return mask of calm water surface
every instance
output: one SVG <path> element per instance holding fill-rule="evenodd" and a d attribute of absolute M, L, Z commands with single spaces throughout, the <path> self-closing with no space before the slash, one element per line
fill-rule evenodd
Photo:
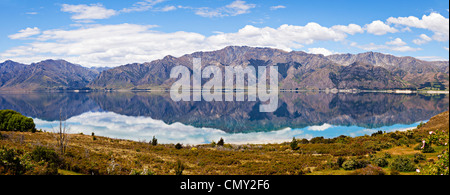
<path fill-rule="evenodd" d="M 380 93 L 362 93 L 352 94 L 348 93 L 330 94 L 319 92 L 280 93 L 278 108 L 274 113 L 259 113 L 259 102 L 175 102 L 171 100 L 169 93 L 131 92 L 92 92 L 90 93 L 22 93 L 16 94 L 0 93 L 0 109 L 12 109 L 34 119 L 38 129 L 55 132 L 59 122 L 59 114 L 61 109 L 71 133 L 95 134 L 101 136 L 141 141 L 150 140 L 154 135 L 162 143 L 200 144 L 218 140 L 222 137 L 228 143 L 269 143 L 289 141 L 294 137 L 299 138 L 310 138 L 320 136 L 330 138 L 342 135 L 352 136 L 369 135 L 379 130 L 386 131 L 392 131 L 409 129 L 415 127 L 421 122 L 426 122 L 432 117 L 449 109 L 449 95 L 398 94 Z"/>

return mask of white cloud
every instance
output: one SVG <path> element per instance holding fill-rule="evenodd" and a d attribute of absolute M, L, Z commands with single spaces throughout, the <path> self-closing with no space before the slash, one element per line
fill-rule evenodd
<path fill-rule="evenodd" d="M 396 18 L 392 17 L 388 18 L 387 22 L 392 24 L 401 25 L 409 27 L 424 29 L 430 30 L 430 31 L 434 32 L 433 39 L 439 41 L 448 41 L 449 39 L 449 19 L 437 13 L 434 12 L 429 15 L 423 15 L 422 19 L 420 19 L 414 16 L 404 17 L 400 17 Z"/>
<path fill-rule="evenodd" d="M 106 9 L 102 4 L 93 4 L 87 5 L 83 4 L 79 5 L 75 5 L 63 4 L 61 10 L 61 11 L 75 14 L 71 16 L 71 19 L 76 20 L 87 21 L 91 21 L 95 19 L 106 19 L 117 14 L 118 13 L 114 10 L 110 9 Z"/>
<path fill-rule="evenodd" d="M 270 9 L 271 10 L 285 9 L 287 7 L 282 5 L 278 5 L 276 6 L 271 6 Z"/>
<path fill-rule="evenodd" d="M 225 11 L 227 12 L 232 16 L 240 15 L 242 14 L 249 13 L 249 10 L 256 7 L 256 5 L 254 4 L 247 4 L 245 1 L 237 0 L 235 1 L 225 7 L 229 10 Z"/>
<path fill-rule="evenodd" d="M 449 51 L 449 48 L 448 47 L 444 47 L 445 50 Z"/>
<path fill-rule="evenodd" d="M 433 40 L 431 39 L 433 38 L 431 38 L 424 34 L 421 34 L 419 37 L 421 38 L 419 39 L 412 40 L 414 41 L 412 42 L 418 45 L 426 44 L 427 43 Z"/>
<path fill-rule="evenodd" d="M 333 127 L 333 125 L 327 124 L 326 123 L 320 126 L 312 126 L 307 128 L 307 130 L 314 131 L 324 131 L 328 129 Z"/>
<path fill-rule="evenodd" d="M 405 45 L 379 45 L 372 43 L 365 45 L 360 45 L 354 42 L 350 45 L 367 51 L 383 51 L 387 50 L 390 51 L 409 52 L 413 52 L 423 50 L 420 48 L 415 48 Z"/>
<path fill-rule="evenodd" d="M 402 39 L 398 38 L 395 39 L 391 41 L 385 43 L 387 44 L 388 45 L 402 46 L 407 45 Z"/>
<path fill-rule="evenodd" d="M 166 12 L 175 10 L 178 9 L 174 6 L 166 6 L 160 9 L 157 10 L 159 11 Z"/>
<path fill-rule="evenodd" d="M 95 4 L 85 5 L 83 4 L 79 5 L 75 5 L 63 4 L 61 11 L 65 12 L 74 13 L 74 14 L 71 18 L 78 22 L 87 23 L 91 23 L 95 19 L 106 19 L 112 16 L 117 15 L 121 13 L 126 13 L 146 11 L 150 10 L 154 11 L 165 12 L 172 11 L 177 9 L 177 7 L 168 5 L 164 7 L 155 8 L 156 5 L 166 1 L 167 0 L 146 0 L 135 3 L 132 7 L 124 8 L 119 11 L 114 10 L 105 8 L 102 4 Z"/>
<path fill-rule="evenodd" d="M 401 31 L 402 32 L 412 32 L 412 30 L 408 27 L 404 27 L 406 28 L 402 28 Z"/>
<path fill-rule="evenodd" d="M 423 50 L 420 48 L 415 48 L 408 46 L 397 46 L 388 48 L 390 50 L 402 52 L 406 52 L 410 51 L 413 52 Z"/>
<path fill-rule="evenodd" d="M 22 39 L 27 38 L 34 35 L 40 34 L 40 29 L 36 27 L 32 28 L 27 28 L 19 31 L 18 33 L 11 35 L 7 36 L 11 39 Z"/>
<path fill-rule="evenodd" d="M 334 54 L 338 54 L 335 52 L 329 51 L 328 49 L 322 48 L 310 48 L 305 52 L 312 54 L 321 54 L 325 56 L 333 55 Z"/>
<path fill-rule="evenodd" d="M 212 36 L 207 39 L 210 44 L 222 47 L 231 45 L 248 46 L 269 47 L 281 49 L 288 51 L 295 49 L 302 48 L 304 44 L 311 44 L 317 41 L 342 41 L 348 36 L 344 33 L 338 32 L 330 28 L 324 27 L 316 23 L 308 23 L 306 26 L 283 25 L 276 29 L 268 27 L 263 28 L 259 28 L 249 25 L 241 29 L 236 33 L 225 33 Z"/>
<path fill-rule="evenodd" d="M 114 25 L 86 25 L 70 30 L 53 29 L 45 31 L 31 42 L 24 45 L 12 48 L 0 54 L 0 59 L 10 59 L 25 63 L 37 62 L 40 56 L 43 59 L 63 59 L 86 66 L 116 66 L 135 62 L 142 63 L 162 58 L 167 55 L 179 56 L 198 51 L 206 51 L 217 50 L 232 45 L 240 46 L 269 47 L 291 51 L 319 41 L 343 41 L 348 36 L 344 32 L 322 26 L 316 23 L 309 23 L 305 26 L 283 25 L 278 28 L 260 28 L 249 25 L 234 33 L 225 33 L 215 34 L 208 37 L 198 33 L 180 31 L 171 33 L 158 32 L 152 29 L 157 26 L 128 24 Z"/>
<path fill-rule="evenodd" d="M 27 12 L 24 14 L 31 15 L 37 15 L 39 13 L 37 12 Z"/>
<path fill-rule="evenodd" d="M 250 13 L 250 10 L 256 7 L 256 5 L 254 4 L 248 4 L 244 1 L 240 0 L 236 0 L 230 4 L 223 7 L 217 8 L 211 8 L 207 7 L 197 8 L 183 7 L 186 8 L 192 9 L 196 10 L 195 14 L 196 14 L 203 17 L 220 17 L 231 16 L 235 16 L 243 14 Z"/>
<path fill-rule="evenodd" d="M 220 10 L 208 8 L 206 7 L 202 7 L 204 8 L 198 8 L 195 13 L 197 15 L 204 17 L 211 17 L 209 18 L 216 17 L 221 17 L 225 16 Z"/>
<path fill-rule="evenodd" d="M 391 27 L 383 22 L 379 20 L 375 20 L 377 21 L 373 21 L 371 24 L 367 24 L 365 27 L 365 30 L 369 33 L 376 35 L 384 35 L 388 33 L 394 33 L 398 32 L 398 30 L 392 27 Z"/>
<path fill-rule="evenodd" d="M 353 35 L 357 33 L 364 33 L 364 31 L 362 27 L 358 25 L 354 24 L 349 24 L 348 26 L 340 25 L 336 25 L 331 28 L 337 31 L 345 32 L 345 33 Z"/>
<path fill-rule="evenodd" d="M 421 60 L 428 61 L 448 61 L 448 59 L 445 59 L 441 57 L 437 56 L 417 56 L 416 58 Z"/>
<path fill-rule="evenodd" d="M 128 13 L 132 12 L 136 12 L 147 11 L 151 9 L 156 5 L 166 1 L 167 0 L 146 0 L 138 2 L 134 4 L 133 5 L 133 6 L 129 8 L 125 8 L 119 11 L 121 12 Z"/>

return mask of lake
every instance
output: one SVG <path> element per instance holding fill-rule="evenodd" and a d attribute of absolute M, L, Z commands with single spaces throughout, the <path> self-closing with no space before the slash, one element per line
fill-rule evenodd
<path fill-rule="evenodd" d="M 150 141 L 154 135 L 160 143 L 205 144 L 224 138 L 225 142 L 238 144 L 253 143 L 278 143 L 292 140 L 293 137 L 309 139 L 315 137 L 333 138 L 341 135 L 352 136 L 369 135 L 380 130 L 385 132 L 410 129 L 438 114 L 449 110 L 449 96 L 445 94 L 436 94 L 432 95 L 422 94 L 366 93 L 287 92 L 279 92 L 278 109 L 271 113 L 264 113 L 259 111 L 260 102 L 173 102 L 169 93 L 161 92 L 93 92 L 78 93 L 72 92 L 50 93 L 29 93 L 0 93 L 0 109 L 12 109 L 34 119 L 37 128 L 55 133 L 58 126 L 61 112 L 71 133 L 95 134 L 99 136 L 140 141 Z"/>

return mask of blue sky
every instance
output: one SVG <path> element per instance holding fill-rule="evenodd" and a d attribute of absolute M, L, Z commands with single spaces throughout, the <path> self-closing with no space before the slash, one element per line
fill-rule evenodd
<path fill-rule="evenodd" d="M 4 28 L 0 31 L 0 61 L 12 60 L 24 63 L 38 62 L 47 59 L 63 59 L 86 66 L 115 66 L 137 62 L 146 62 L 162 58 L 167 55 L 179 56 L 197 51 L 207 51 L 216 50 L 231 45 L 242 45 L 277 48 L 289 51 L 303 51 L 328 55 L 338 53 L 360 53 L 371 51 L 393 54 L 399 56 L 412 56 L 424 60 L 449 60 L 449 3 L 444 0 L 404 0 L 390 1 L 321 0 L 313 1 L 291 0 L 280 1 L 256 0 L 134 0 L 127 1 L 99 0 L 49 0 L 45 1 L 25 0 L 0 0 L 1 9 L 0 16 Z"/>

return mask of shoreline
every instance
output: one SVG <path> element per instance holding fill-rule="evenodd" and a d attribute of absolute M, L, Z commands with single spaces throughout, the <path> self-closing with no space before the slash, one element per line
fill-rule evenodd
<path fill-rule="evenodd" d="M 311 92 L 322 92 L 335 94 L 340 93 L 383 93 L 406 94 L 450 94 L 450 91 L 426 90 L 404 90 L 400 89 L 384 90 L 370 90 L 348 89 L 322 89 L 302 90 L 280 89 L 279 92 L 304 92 L 302 93 Z M 43 93 L 41 92 L 50 93 L 82 93 L 103 92 L 118 92 L 122 93 L 129 92 L 168 92 L 173 91 L 168 89 L 159 89 L 155 90 L 151 89 L 138 89 L 140 90 L 132 89 L 117 89 L 112 90 L 16 90 L 14 91 L 0 90 L 0 94 L 12 94 L 35 93 Z M 248 92 L 245 90 L 221 90 L 225 92 L 231 92 L 244 93 Z M 190 90 L 191 92 L 196 90 Z"/>

